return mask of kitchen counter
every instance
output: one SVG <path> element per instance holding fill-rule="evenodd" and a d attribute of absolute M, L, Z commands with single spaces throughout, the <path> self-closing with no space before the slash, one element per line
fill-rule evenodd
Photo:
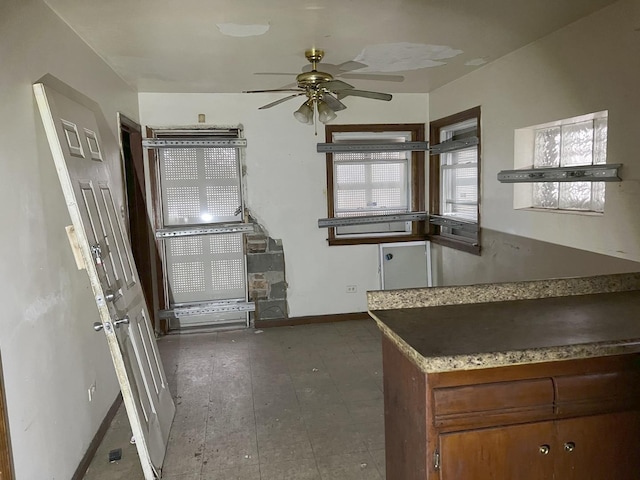
<path fill-rule="evenodd" d="M 581 358 L 634 352 L 640 350 L 640 273 L 532 281 L 368 292 L 369 313 L 386 336 L 425 373 Z"/>
<path fill-rule="evenodd" d="M 425 373 L 472 369 L 619 354 L 640 351 L 640 290 L 633 291 L 469 304 L 370 311 L 381 330 Z"/>
<path fill-rule="evenodd" d="M 383 332 L 382 341 L 385 418 L 386 479 L 392 480 L 456 480 L 463 479 L 524 480 L 559 478 L 566 480 L 635 480 L 640 469 L 640 360 L 640 273 L 580 278 L 376 292 L 368 292 L 369 312 Z"/>

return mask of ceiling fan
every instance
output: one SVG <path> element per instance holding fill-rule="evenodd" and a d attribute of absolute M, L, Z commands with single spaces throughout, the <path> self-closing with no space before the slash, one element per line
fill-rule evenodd
<path fill-rule="evenodd" d="M 317 65 L 324 56 L 324 50 L 310 49 L 305 52 L 305 56 L 311 65 L 296 77 L 297 88 L 287 88 L 244 91 L 243 93 L 292 92 L 292 94 L 258 108 L 267 109 L 299 96 L 305 95 L 307 99 L 294 113 L 294 117 L 302 123 L 314 124 L 315 112 L 322 123 L 327 123 L 337 117 L 335 112 L 347 108 L 340 100 L 348 96 L 356 96 L 386 101 L 393 99 L 391 94 L 355 89 L 353 86 L 341 80 L 335 79 L 345 67 L 347 71 L 366 66 L 357 62 L 349 62 L 339 65 L 331 65 L 334 74 L 317 70 Z M 382 80 L 393 81 L 400 81 L 404 78 L 400 76 L 381 75 L 349 74 L 357 78 L 365 78 L 369 79 L 377 77 Z"/>

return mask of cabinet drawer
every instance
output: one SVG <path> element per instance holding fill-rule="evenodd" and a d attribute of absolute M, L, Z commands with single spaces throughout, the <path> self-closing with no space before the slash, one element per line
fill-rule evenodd
<path fill-rule="evenodd" d="M 449 426 L 466 427 L 499 424 L 511 424 L 553 416 L 554 391 L 553 383 L 550 378 L 482 384 L 434 389 L 434 418 L 436 426 L 443 427 Z"/>
<path fill-rule="evenodd" d="M 556 403 L 560 414 L 573 413 L 594 413 L 603 412 L 625 408 L 640 408 L 640 371 L 623 371 L 581 375 L 560 376 L 555 378 L 556 388 Z"/>

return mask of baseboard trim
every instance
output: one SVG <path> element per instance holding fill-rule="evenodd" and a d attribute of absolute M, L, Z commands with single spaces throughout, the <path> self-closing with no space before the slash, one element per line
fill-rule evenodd
<path fill-rule="evenodd" d="M 354 320 L 359 320 L 372 319 L 367 312 L 357 312 L 355 313 L 349 313 L 311 316 L 295 317 L 283 319 L 265 320 L 255 320 L 255 328 L 261 328 L 304 325 L 319 323 L 329 323 Z"/>
<path fill-rule="evenodd" d="M 119 408 L 123 401 L 121 393 L 119 393 L 108 411 L 96 433 L 82 459 L 72 477 L 72 480 L 82 480 L 84 477 L 95 454 L 104 438 L 109 427 Z"/>

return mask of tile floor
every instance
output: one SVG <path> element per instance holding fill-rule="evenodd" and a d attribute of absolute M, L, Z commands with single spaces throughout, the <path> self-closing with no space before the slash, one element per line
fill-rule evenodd
<path fill-rule="evenodd" d="M 338 323 L 266 329 L 260 333 L 253 330 L 199 334 L 170 335 L 158 341 L 177 409 L 164 464 L 163 480 L 321 480 L 384 479 L 384 434 L 380 335 L 373 321 L 352 321 Z M 129 442 L 130 432 L 125 412 L 121 409 L 90 466 L 85 480 L 143 480 L 135 449 Z M 123 448 L 123 460 L 112 464 L 108 463 L 108 451 L 114 448 Z"/>

